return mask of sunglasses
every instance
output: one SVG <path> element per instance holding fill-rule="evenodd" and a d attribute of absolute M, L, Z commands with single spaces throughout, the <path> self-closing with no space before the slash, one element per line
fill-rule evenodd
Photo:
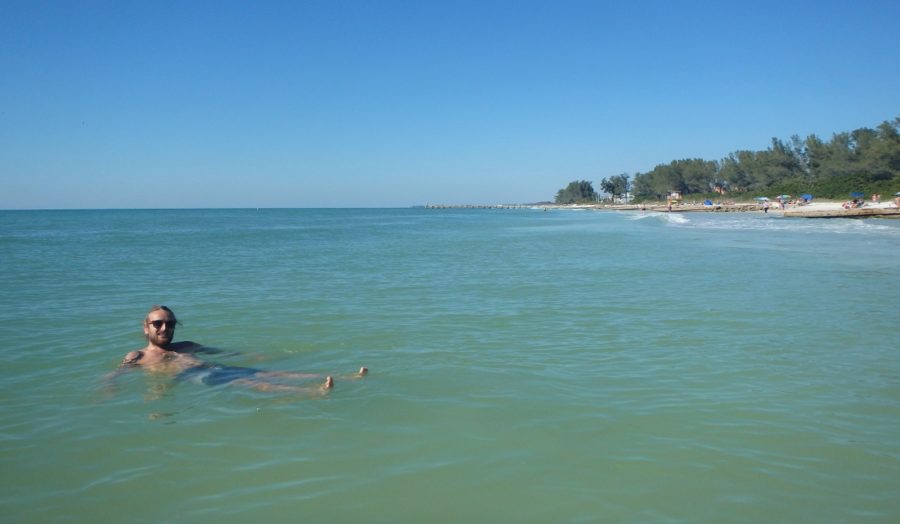
<path fill-rule="evenodd" d="M 174 328 L 178 322 L 175 320 L 154 320 L 152 321 L 148 321 L 148 324 L 152 325 L 156 329 L 158 329 L 164 325 L 166 325 L 171 328 Z"/>

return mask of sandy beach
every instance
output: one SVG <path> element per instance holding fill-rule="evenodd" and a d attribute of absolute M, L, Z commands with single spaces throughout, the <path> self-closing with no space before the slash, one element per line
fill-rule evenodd
<path fill-rule="evenodd" d="M 867 217 L 900 218 L 900 210 L 893 201 L 875 203 L 866 201 L 862 207 L 849 209 L 844 208 L 845 201 L 820 200 L 804 204 L 787 204 L 783 210 L 778 202 L 771 201 L 768 213 L 775 216 L 817 218 L 858 218 Z M 593 210 L 670 212 L 666 204 L 599 204 L 573 204 L 569 205 L 547 204 L 428 204 L 424 207 L 428 209 L 520 209 L 525 208 L 549 210 Z M 681 213 L 688 212 L 717 212 L 721 213 L 738 212 L 765 213 L 763 206 L 757 203 L 739 203 L 730 202 L 707 205 L 700 203 L 680 203 L 672 205 L 671 212 Z"/>
<path fill-rule="evenodd" d="M 793 205 L 788 205 L 782 212 L 785 217 L 827 218 L 856 217 L 895 217 L 900 218 L 900 210 L 893 201 L 885 202 L 866 202 L 863 206 L 847 209 L 844 202 L 825 201 L 823 202 L 815 202 L 801 206 Z"/>
<path fill-rule="evenodd" d="M 862 207 L 850 209 L 844 208 L 845 201 L 822 200 L 803 204 L 787 204 L 783 210 L 778 202 L 770 202 L 768 213 L 777 216 L 818 218 L 861 217 L 900 217 L 900 210 L 893 201 L 875 203 L 866 201 Z M 672 205 L 671 212 L 751 212 L 764 213 L 763 205 L 755 203 L 715 203 L 711 205 L 705 205 L 701 203 L 680 203 Z M 588 204 L 584 205 L 549 205 L 537 206 L 547 209 L 571 209 L 630 210 L 665 212 L 669 211 L 668 206 L 664 204 Z"/>
<path fill-rule="evenodd" d="M 835 211 L 844 210 L 843 206 L 846 202 L 836 201 L 815 201 L 808 204 L 799 206 L 795 205 L 788 205 L 786 210 L 800 209 L 814 211 Z M 856 209 L 898 209 L 892 201 L 875 203 L 871 202 L 865 202 L 863 206 Z M 777 207 L 776 203 L 773 207 Z"/>

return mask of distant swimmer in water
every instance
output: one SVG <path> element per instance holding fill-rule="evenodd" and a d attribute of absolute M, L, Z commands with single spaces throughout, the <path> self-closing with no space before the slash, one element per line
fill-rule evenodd
<path fill-rule="evenodd" d="M 143 328 L 148 344 L 145 348 L 129 352 L 120 364 L 119 371 L 139 367 L 148 372 L 175 376 L 176 380 L 184 380 L 209 385 L 235 384 L 253 388 L 260 391 L 275 391 L 321 393 L 326 392 L 334 386 L 333 376 L 325 376 L 322 385 L 311 387 L 305 387 L 276 383 L 272 380 L 300 380 L 322 378 L 322 375 L 293 372 L 268 371 L 244 367 L 227 366 L 206 362 L 195 357 L 197 353 L 211 352 L 201 345 L 190 341 L 172 342 L 178 320 L 169 307 L 154 305 L 143 321 Z M 361 367 L 358 372 L 347 377 L 355 379 L 365 376 L 368 372 L 367 368 Z"/>

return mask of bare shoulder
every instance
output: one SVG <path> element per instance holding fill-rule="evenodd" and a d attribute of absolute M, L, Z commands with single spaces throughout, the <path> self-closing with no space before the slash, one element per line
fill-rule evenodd
<path fill-rule="evenodd" d="M 120 366 L 121 367 L 135 366 L 139 364 L 140 359 L 143 358 L 144 354 L 143 350 L 135 350 L 126 354 Z"/>

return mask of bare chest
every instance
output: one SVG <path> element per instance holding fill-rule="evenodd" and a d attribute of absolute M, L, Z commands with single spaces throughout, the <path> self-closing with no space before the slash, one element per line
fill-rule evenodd
<path fill-rule="evenodd" d="M 148 371 L 155 373 L 176 374 L 189 368 L 202 364 L 202 362 L 192 356 L 175 353 L 167 353 L 163 354 L 146 354 L 142 360 L 141 365 Z"/>

